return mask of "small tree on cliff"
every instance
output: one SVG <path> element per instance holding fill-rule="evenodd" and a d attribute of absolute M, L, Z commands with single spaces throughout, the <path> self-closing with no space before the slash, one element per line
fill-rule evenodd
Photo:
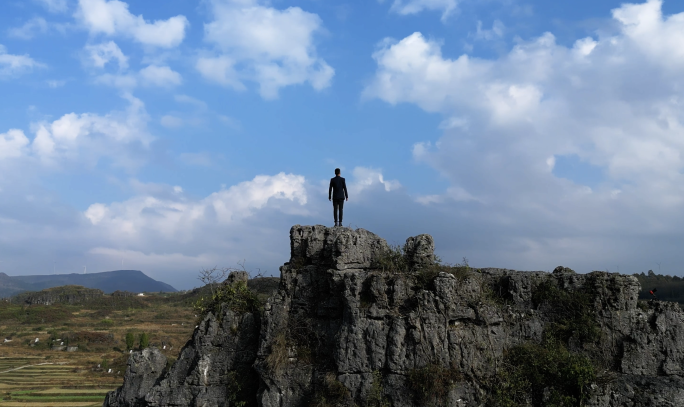
<path fill-rule="evenodd" d="M 128 350 L 133 349 L 135 340 L 134 335 L 132 332 L 128 332 L 125 337 L 126 349 Z"/>
<path fill-rule="evenodd" d="M 147 348 L 149 345 L 149 339 L 148 334 L 143 332 L 140 336 L 139 341 L 139 345 L 141 350 Z"/>

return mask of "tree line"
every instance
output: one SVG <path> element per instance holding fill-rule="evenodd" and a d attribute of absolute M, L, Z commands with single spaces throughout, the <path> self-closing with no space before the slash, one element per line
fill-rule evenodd
<path fill-rule="evenodd" d="M 641 289 L 639 293 L 639 299 L 652 299 L 653 297 L 650 293 L 651 290 L 656 289 L 655 295 L 660 300 L 677 302 L 684 305 L 684 279 L 678 276 L 662 275 L 654 273 L 651 269 L 646 273 L 638 273 L 634 275 L 638 280 L 641 285 Z"/>

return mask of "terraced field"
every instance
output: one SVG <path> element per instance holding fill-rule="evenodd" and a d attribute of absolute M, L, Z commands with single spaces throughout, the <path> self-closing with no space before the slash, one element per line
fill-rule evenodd
<path fill-rule="evenodd" d="M 0 407 L 42 407 L 57 406 L 72 407 L 101 406 L 107 392 L 116 388 L 121 384 L 121 378 L 85 369 L 66 360 L 62 361 L 54 361 L 39 357 L 29 358 L 0 358 Z"/>
<path fill-rule="evenodd" d="M 188 293 L 147 293 L 144 297 L 108 295 L 75 303 L 57 303 L 50 305 L 28 305 L 19 301 L 0 300 L 0 407 L 101 406 L 107 392 L 122 385 L 130 350 L 148 346 L 157 347 L 172 363 L 190 337 L 198 321 L 192 306 L 199 298 L 210 295 L 210 286 Z M 264 301 L 278 285 L 278 279 L 250 279 L 250 286 Z M 142 345 L 143 332 L 149 343 Z M 126 343 L 129 336 L 134 343 Z M 66 351 L 67 345 L 75 351 Z"/>

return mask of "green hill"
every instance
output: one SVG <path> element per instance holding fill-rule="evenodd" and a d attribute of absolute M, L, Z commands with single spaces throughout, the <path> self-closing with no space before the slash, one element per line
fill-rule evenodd
<path fill-rule="evenodd" d="M 115 291 L 144 292 L 177 292 L 175 288 L 165 283 L 153 279 L 138 270 L 116 270 L 107 272 L 84 274 L 74 273 L 70 274 L 9 276 L 4 273 L 0 273 L 0 298 L 10 297 L 25 291 L 39 291 L 48 288 L 71 285 L 76 285 L 94 289 L 99 289 L 106 293 L 111 293 Z"/>

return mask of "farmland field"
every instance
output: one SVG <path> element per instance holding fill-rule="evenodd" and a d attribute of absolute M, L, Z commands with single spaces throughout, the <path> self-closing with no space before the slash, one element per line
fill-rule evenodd
<path fill-rule="evenodd" d="M 113 390 L 122 384 L 129 352 L 125 339 L 128 333 L 134 340 L 133 349 L 139 349 L 141 334 L 147 336 L 150 346 L 157 346 L 172 362 L 191 335 L 196 323 L 191 300 L 180 294 L 151 294 L 144 297 L 110 301 L 110 297 L 75 305 L 61 304 L 28 306 L 0 300 L 0 407 L 101 406 L 107 392 Z M 67 352 L 66 346 L 77 347 L 75 351 Z"/>
<path fill-rule="evenodd" d="M 112 376 L 94 375 L 68 360 L 55 360 L 38 357 L 23 357 L 19 358 L 3 357 L 0 362 L 0 406 L 20 406 L 24 407 L 35 406 L 101 406 L 107 392 L 119 386 L 121 381 L 120 377 Z"/>
<path fill-rule="evenodd" d="M 190 338 L 198 320 L 192 305 L 198 298 L 210 295 L 209 287 L 185 293 L 149 293 L 142 297 L 135 296 L 121 297 L 107 295 L 77 304 L 30 305 L 0 299 L 0 407 L 101 406 L 107 392 L 121 386 L 130 351 L 144 345 L 157 347 L 167 358 L 170 364 L 176 359 L 182 347 Z M 250 280 L 249 285 L 263 302 L 277 286 L 279 279 L 263 278 Z"/>

